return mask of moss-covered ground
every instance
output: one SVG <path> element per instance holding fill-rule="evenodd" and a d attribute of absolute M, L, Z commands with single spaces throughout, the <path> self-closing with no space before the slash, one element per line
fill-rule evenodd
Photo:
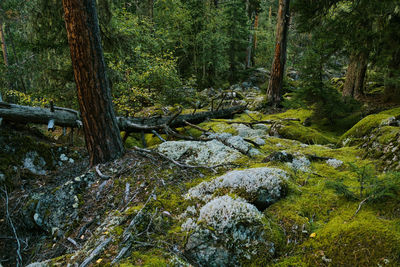
<path fill-rule="evenodd" d="M 359 140 L 380 128 L 375 142 L 389 143 L 398 137 L 398 127 L 390 126 L 380 127 L 387 118 L 400 116 L 400 109 L 395 109 L 366 117 L 345 133 L 330 130 L 324 125 L 316 123 L 305 123 L 311 115 L 311 111 L 298 109 L 278 114 L 265 115 L 257 112 L 236 115 L 232 120 L 215 120 L 203 122 L 199 126 L 209 131 L 238 134 L 231 122 L 248 123 L 265 120 L 270 132 L 275 129 L 277 135 L 264 138 L 265 144 L 258 148 L 262 155 L 247 158 L 238 162 L 239 166 L 227 166 L 215 169 L 184 169 L 160 158 L 149 157 L 131 150 L 123 159 L 102 167 L 113 179 L 102 185 L 103 181 L 93 184 L 88 193 L 82 197 L 80 205 L 80 220 L 68 236 L 86 245 L 102 236 L 113 237 L 112 243 L 92 261 L 93 266 L 110 266 L 111 262 L 129 242 L 129 248 L 123 259 L 119 262 L 120 266 L 178 266 L 184 261 L 190 261 L 182 252 L 189 234 L 181 230 L 182 220 L 178 217 L 190 206 L 199 206 L 196 202 L 185 200 L 183 196 L 189 189 L 205 180 L 210 180 L 230 170 L 269 166 L 283 169 L 290 174 L 286 196 L 263 211 L 267 219 L 277 223 L 280 229 L 275 234 L 283 241 L 278 244 L 275 259 L 266 261 L 262 254 L 254 261 L 246 264 L 255 266 L 400 266 L 400 175 L 383 172 L 381 160 L 373 154 L 368 154 L 359 142 L 353 141 L 341 146 L 345 139 Z M 297 156 L 304 155 L 312 161 L 307 171 L 296 171 L 284 162 L 265 160 L 272 152 L 282 151 Z M 70 255 L 52 260 L 55 265 L 63 266 L 71 262 L 81 262 L 89 253 L 81 253 L 71 259 Z M 127 147 L 142 146 L 141 135 L 133 135 L 127 139 Z M 153 135 L 149 134 L 144 136 L 149 147 L 162 142 Z M 193 128 L 179 129 L 182 134 L 200 136 L 201 132 Z M 119 218 L 117 223 L 110 223 L 96 232 L 102 222 L 109 217 Z M 327 159 L 335 159 L 343 163 L 334 167 L 326 163 Z M 83 235 L 79 236 L 80 231 L 89 221 L 94 221 Z M 129 241 L 124 240 L 126 231 L 132 234 Z M 127 183 L 131 190 L 126 194 Z M 135 220 L 134 227 L 127 226 Z M 384 192 L 378 195 L 376 188 Z M 54 241 L 60 246 L 60 241 Z"/>

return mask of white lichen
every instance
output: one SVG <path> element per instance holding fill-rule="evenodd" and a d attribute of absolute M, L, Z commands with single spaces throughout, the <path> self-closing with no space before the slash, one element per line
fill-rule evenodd
<path fill-rule="evenodd" d="M 185 197 L 187 199 L 199 199 L 205 201 L 212 199 L 212 194 L 217 190 L 223 188 L 228 188 L 231 192 L 234 191 L 243 190 L 250 194 L 255 193 L 261 189 L 266 191 L 271 199 L 276 199 L 280 197 L 281 191 L 281 185 L 282 181 L 287 179 L 287 174 L 283 170 L 272 168 L 263 167 L 259 168 L 255 168 L 242 170 L 235 170 L 227 173 L 209 182 L 203 182 L 195 187 L 191 188 Z"/>
<path fill-rule="evenodd" d="M 198 223 L 202 222 L 219 232 L 225 232 L 229 229 L 235 227 L 238 222 L 247 222 L 251 223 L 256 222 L 260 222 L 263 217 L 262 213 L 257 210 L 255 206 L 248 203 L 244 200 L 240 198 L 234 199 L 231 197 L 226 195 L 214 199 L 209 202 L 200 209 L 200 214 L 198 219 Z"/>
<path fill-rule="evenodd" d="M 226 146 L 218 140 L 212 140 L 207 142 L 187 141 L 173 141 L 165 142 L 159 145 L 158 151 L 175 160 L 183 161 L 186 163 L 190 163 L 198 165 L 214 165 L 231 162 L 234 162 L 239 159 L 243 156 L 240 152 L 232 148 Z"/>
<path fill-rule="evenodd" d="M 302 156 L 301 157 L 295 158 L 293 159 L 291 163 L 288 163 L 286 164 L 296 172 L 299 171 L 306 172 L 310 172 L 309 167 L 311 164 L 311 163 L 306 157 Z"/>
<path fill-rule="evenodd" d="M 329 159 L 325 162 L 329 165 L 335 168 L 337 168 L 341 166 L 342 164 L 343 166 L 343 161 L 335 159 Z"/>
<path fill-rule="evenodd" d="M 44 169 L 46 164 L 45 160 L 41 157 L 40 157 L 36 151 L 32 151 L 27 153 L 23 161 L 23 167 L 28 170 L 32 173 L 38 175 L 46 175 L 46 171 Z"/>

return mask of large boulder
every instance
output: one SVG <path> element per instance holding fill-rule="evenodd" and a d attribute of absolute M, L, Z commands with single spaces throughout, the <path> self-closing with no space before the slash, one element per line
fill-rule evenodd
<path fill-rule="evenodd" d="M 203 182 L 196 186 L 190 189 L 185 198 L 188 199 L 197 199 L 206 202 L 212 199 L 216 193 L 234 193 L 245 199 L 259 208 L 264 209 L 285 195 L 287 186 L 286 185 L 287 175 L 285 171 L 273 168 L 262 167 L 260 168 L 256 168 L 241 170 L 235 170 L 227 173 L 208 182 Z"/>
<path fill-rule="evenodd" d="M 277 226 L 266 219 L 262 213 L 254 206 L 248 203 L 243 199 L 225 195 L 214 199 L 209 202 L 201 208 L 196 223 L 190 217 L 191 223 L 186 223 L 184 230 L 190 232 L 185 248 L 185 253 L 192 261 L 200 266 L 238 266 L 247 264 L 262 255 L 264 263 L 269 261 L 275 253 L 276 249 L 276 243 L 280 242 L 280 233 Z"/>
<path fill-rule="evenodd" d="M 159 145 L 157 150 L 172 159 L 182 161 L 188 164 L 203 165 L 216 165 L 225 163 L 234 162 L 238 160 L 244 156 L 241 153 L 235 149 L 224 145 L 224 144 L 217 140 L 206 141 L 208 142 L 194 141 L 171 141 L 165 142 Z"/>

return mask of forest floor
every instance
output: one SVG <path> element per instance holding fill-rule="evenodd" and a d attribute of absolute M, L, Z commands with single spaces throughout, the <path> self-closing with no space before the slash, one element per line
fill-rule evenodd
<path fill-rule="evenodd" d="M 313 111 L 304 109 L 289 110 L 274 114 L 265 114 L 255 111 L 248 111 L 228 119 L 210 120 L 197 125 L 208 133 L 193 127 L 178 128 L 179 133 L 196 138 L 216 136 L 217 140 L 199 141 L 179 141 L 174 136 L 161 135 L 166 142 L 151 133 L 144 136 L 149 150 L 141 148 L 141 135 L 128 137 L 125 157 L 87 170 L 87 156 L 82 148 L 55 144 L 53 139 L 34 140 L 50 146 L 61 165 L 44 175 L 20 172 L 12 192 L 6 196 L 2 190 L 3 205 L 0 214 L 0 264 L 14 267 L 20 253 L 24 265 L 33 261 L 42 263 L 32 266 L 76 266 L 106 266 L 112 264 L 123 266 L 227 266 L 235 265 L 254 266 L 397 266 L 400 259 L 400 179 L 399 173 L 400 133 L 399 128 L 400 108 L 392 109 L 365 117 L 346 132 L 332 131 L 321 123 L 305 123 Z M 217 203 L 220 199 L 233 204 L 232 208 Z M 258 172 L 264 173 L 254 185 Z M 228 182 L 232 177 L 237 184 Z"/>

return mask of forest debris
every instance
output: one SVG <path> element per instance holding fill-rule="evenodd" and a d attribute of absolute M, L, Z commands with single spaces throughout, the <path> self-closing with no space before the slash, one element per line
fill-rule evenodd
<path fill-rule="evenodd" d="M 103 241 L 90 253 L 89 257 L 88 257 L 83 261 L 79 267 L 85 267 L 89 265 L 95 257 L 97 257 L 107 246 L 112 240 L 112 237 L 109 237 Z"/>
<path fill-rule="evenodd" d="M 100 171 L 99 166 L 100 165 L 96 165 L 95 168 L 96 172 L 100 178 L 107 180 L 111 178 L 111 176 L 105 175 Z"/>
<path fill-rule="evenodd" d="M 120 131 L 137 132 L 151 132 L 154 130 L 163 130 L 166 125 L 173 128 L 181 127 L 185 126 L 187 122 L 194 124 L 200 123 L 211 118 L 217 119 L 224 118 L 228 118 L 243 111 L 247 107 L 238 105 L 230 108 L 213 111 L 199 112 L 195 114 L 186 114 L 180 115 L 181 111 L 171 116 L 146 118 L 133 118 L 117 117 L 117 121 Z M 78 111 L 70 109 L 54 107 L 54 112 L 47 108 L 33 107 L 0 102 L 0 116 L 5 120 L 24 123 L 48 124 L 49 120 L 54 119 L 54 124 L 63 127 L 82 127 Z"/>

